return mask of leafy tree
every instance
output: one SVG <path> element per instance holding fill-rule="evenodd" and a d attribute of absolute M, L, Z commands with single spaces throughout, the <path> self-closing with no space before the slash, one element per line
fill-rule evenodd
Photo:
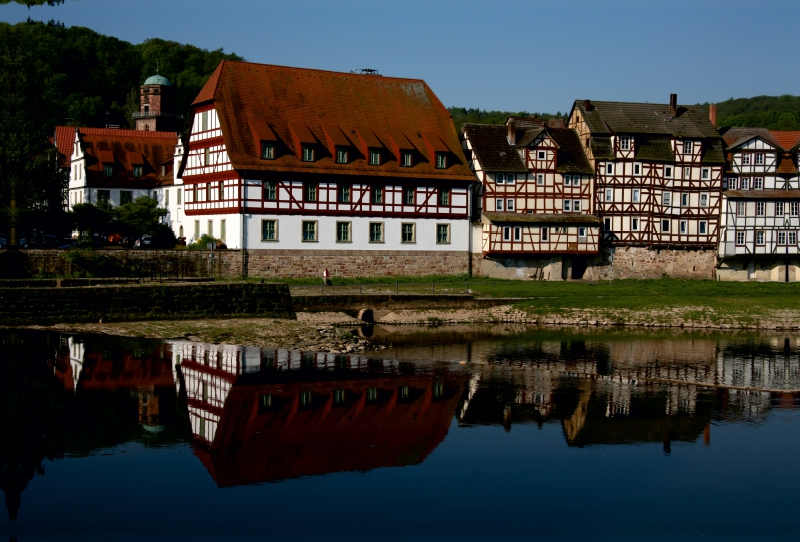
<path fill-rule="evenodd" d="M 108 232 L 113 216 L 113 211 L 110 205 L 106 202 L 101 202 L 96 205 L 89 203 L 81 203 L 73 205 L 71 212 L 69 214 L 69 221 L 73 228 L 78 231 L 82 238 L 86 232 L 103 234 Z"/>
<path fill-rule="evenodd" d="M 19 4 L 25 5 L 29 8 L 33 6 L 47 5 L 52 6 L 63 4 L 66 0 L 0 0 L 0 5 L 7 4 L 13 2 Z"/>
<path fill-rule="evenodd" d="M 731 127 L 735 126 L 750 127 L 761 127 L 779 130 L 800 130 L 800 96 L 782 95 L 784 96 L 760 96 L 749 98 L 729 99 L 717 104 L 717 126 L 722 127 Z"/>
<path fill-rule="evenodd" d="M 159 230 L 160 222 L 163 217 L 167 214 L 167 209 L 159 208 L 156 200 L 145 196 L 141 196 L 130 202 L 116 207 L 113 212 L 114 218 L 112 226 L 122 235 L 133 236 L 137 237 L 144 234 L 152 234 Z"/>
<path fill-rule="evenodd" d="M 221 240 L 207 234 L 202 234 L 201 237 L 194 242 L 188 245 L 188 250 L 208 250 L 208 244 L 212 243 L 214 247 L 217 247 Z"/>
<path fill-rule="evenodd" d="M 457 131 L 460 131 L 463 123 L 496 124 L 504 124 L 509 116 L 517 116 L 528 117 L 533 115 L 540 118 L 547 120 L 554 118 L 564 118 L 566 121 L 566 115 L 562 115 L 560 111 L 555 115 L 547 113 L 536 113 L 532 114 L 526 111 L 515 112 L 501 111 L 487 111 L 479 109 L 458 107 L 450 107 L 448 109 L 454 121 Z"/>

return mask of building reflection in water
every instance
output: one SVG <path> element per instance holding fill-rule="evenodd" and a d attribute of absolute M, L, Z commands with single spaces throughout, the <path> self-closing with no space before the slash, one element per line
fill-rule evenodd
<path fill-rule="evenodd" d="M 133 440 L 147 447 L 192 442 L 196 455 L 219 486 L 268 482 L 304 476 L 416 464 L 425 460 L 444 439 L 455 417 L 459 425 L 502 425 L 507 430 L 526 424 L 560 423 L 567 444 L 576 447 L 643 442 L 660 443 L 668 454 L 678 441 L 711 443 L 711 423 L 763 420 L 771 408 L 796 408 L 800 379 L 800 360 L 797 337 L 761 339 L 706 337 L 591 336 L 550 334 L 506 340 L 450 341 L 434 354 L 421 348 L 395 348 L 387 359 L 175 341 L 162 342 L 115 338 L 79 338 L 55 334 L 9 331 L 0 333 L 0 430 L 5 437 L 0 444 L 0 480 L 10 517 L 16 517 L 23 491 L 35 474 L 44 472 L 43 461 L 71 455 L 86 455 Z"/>
<path fill-rule="evenodd" d="M 181 353 L 181 368 L 196 453 L 218 485 L 224 486 L 273 481 L 302 476 L 415 464 L 424 460 L 445 437 L 462 395 L 466 375 L 442 369 L 420 369 L 410 364 L 353 355 L 341 355 L 191 343 L 174 343 L 172 348 Z"/>

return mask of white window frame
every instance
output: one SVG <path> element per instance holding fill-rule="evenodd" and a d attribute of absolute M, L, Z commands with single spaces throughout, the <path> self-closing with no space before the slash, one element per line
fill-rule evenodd
<path fill-rule="evenodd" d="M 633 189 L 632 192 L 632 202 L 635 203 L 639 203 L 640 199 L 640 189 Z"/>
<path fill-rule="evenodd" d="M 572 204 L 573 212 L 581 212 L 581 200 L 573 200 L 573 206 Z"/>
<path fill-rule="evenodd" d="M 741 161 L 742 165 L 751 165 L 750 153 L 742 153 L 741 156 Z"/>
<path fill-rule="evenodd" d="M 514 229 L 514 241 L 517 242 L 521 241 L 521 232 L 522 228 L 519 226 L 515 226 Z"/>
<path fill-rule="evenodd" d="M 784 202 L 775 202 L 774 215 L 775 216 L 785 216 L 785 207 Z"/>
<path fill-rule="evenodd" d="M 503 173 L 496 173 L 495 176 L 495 183 L 498 185 L 504 185 L 505 183 L 505 174 Z"/>
<path fill-rule="evenodd" d="M 261 242 L 278 242 L 279 238 L 278 237 L 278 233 L 279 223 L 278 219 L 262 219 L 261 234 Z M 264 237 L 264 227 L 267 222 L 273 223 L 274 227 L 274 239 L 268 239 Z"/>
<path fill-rule="evenodd" d="M 507 185 L 511 185 L 515 184 L 516 179 L 516 175 L 513 173 L 507 173 L 506 176 L 506 183 Z"/>
<path fill-rule="evenodd" d="M 693 154 L 693 141 L 683 141 L 683 153 L 684 155 L 689 154 L 689 155 Z"/>
<path fill-rule="evenodd" d="M 766 206 L 764 201 L 760 201 L 756 202 L 756 215 L 757 217 L 761 217 L 766 216 Z"/>
<path fill-rule="evenodd" d="M 613 202 L 613 189 L 611 188 L 606 188 L 605 191 L 605 197 L 604 201 L 607 202 Z"/>
<path fill-rule="evenodd" d="M 549 230 L 547 226 L 542 226 L 540 229 L 540 241 L 543 242 L 549 242 Z"/>
<path fill-rule="evenodd" d="M 566 188 L 567 187 L 571 186 L 571 182 L 572 180 L 571 175 L 564 175 L 563 178 L 563 184 Z"/>
<path fill-rule="evenodd" d="M 790 216 L 798 216 L 798 202 L 790 202 Z"/>
<path fill-rule="evenodd" d="M 669 207 L 671 207 L 672 203 L 671 196 L 671 192 L 663 192 L 662 195 L 662 206 Z"/>
<path fill-rule="evenodd" d="M 667 178 L 672 178 L 674 173 L 674 169 L 673 166 L 665 166 L 664 171 L 664 177 Z"/>
<path fill-rule="evenodd" d="M 749 184 L 749 177 L 744 177 L 740 179 L 740 189 L 743 190 L 748 190 L 750 185 Z"/>
<path fill-rule="evenodd" d="M 563 212 L 571 212 L 571 200 L 567 199 L 565 199 L 562 204 L 563 206 Z"/>
<path fill-rule="evenodd" d="M 546 160 L 546 151 L 540 150 L 538 150 L 537 153 L 537 160 Z"/>
<path fill-rule="evenodd" d="M 765 246 L 766 237 L 765 232 L 764 230 L 757 230 L 756 233 L 756 246 Z"/>
<path fill-rule="evenodd" d="M 707 193 L 701 193 L 700 196 L 699 202 L 701 207 L 706 207 L 708 206 L 709 194 Z"/>
<path fill-rule="evenodd" d="M 743 230 L 736 230 L 735 233 L 735 245 L 738 246 L 745 246 L 746 240 L 746 232 Z"/>
<path fill-rule="evenodd" d="M 502 232 L 502 240 L 510 242 L 512 234 L 511 231 L 512 228 L 509 226 L 504 226 Z"/>
<path fill-rule="evenodd" d="M 581 180 L 582 176 L 579 174 L 573 174 L 572 177 L 572 183 L 573 187 L 580 187 L 581 185 Z"/>
<path fill-rule="evenodd" d="M 763 177 L 753 177 L 753 189 L 756 190 L 762 190 L 763 188 L 763 181 L 764 181 Z"/>
<path fill-rule="evenodd" d="M 634 231 L 639 231 L 639 218 L 635 217 L 631 219 L 631 230 Z"/>
<path fill-rule="evenodd" d="M 661 228 L 661 232 L 664 233 L 670 233 L 671 229 L 671 220 L 667 219 L 662 219 Z"/>
<path fill-rule="evenodd" d="M 708 225 L 707 221 L 699 221 L 698 226 L 698 234 L 701 235 L 707 235 L 708 233 Z"/>
<path fill-rule="evenodd" d="M 545 184 L 544 181 L 544 174 L 537 174 L 536 181 L 536 182 L 538 186 L 542 186 Z"/>
<path fill-rule="evenodd" d="M 609 175 L 613 175 L 614 173 L 614 164 L 612 163 L 606 163 L 606 174 Z"/>
<path fill-rule="evenodd" d="M 788 242 L 790 246 L 793 245 L 797 245 L 797 232 L 795 231 L 789 231 L 788 234 Z"/>
<path fill-rule="evenodd" d="M 777 232 L 777 245 L 782 246 L 786 246 L 787 235 L 787 231 L 781 230 Z"/>
<path fill-rule="evenodd" d="M 742 201 L 737 201 L 736 204 L 736 216 L 738 217 L 742 217 L 746 216 L 746 202 Z"/>
<path fill-rule="evenodd" d="M 620 135 L 620 150 L 624 151 L 628 151 L 631 150 L 631 136 L 626 135 L 622 135 L 621 137 Z"/>
<path fill-rule="evenodd" d="M 755 156 L 755 165 L 764 165 L 765 161 L 765 157 L 764 153 L 756 153 Z"/>
<path fill-rule="evenodd" d="M 496 203 L 495 208 L 497 212 L 503 212 L 504 210 L 504 200 L 501 198 L 496 198 Z"/>
<path fill-rule="evenodd" d="M 586 236 L 586 232 L 587 228 L 585 227 L 579 227 L 578 230 L 578 235 L 579 239 L 584 239 L 585 241 Z"/>
<path fill-rule="evenodd" d="M 634 169 L 633 171 L 634 175 L 640 175 L 641 173 L 641 164 L 637 163 L 634 164 Z"/>
<path fill-rule="evenodd" d="M 690 195 L 687 193 L 682 193 L 681 196 L 681 207 L 689 207 L 690 205 Z"/>
<path fill-rule="evenodd" d="M 687 234 L 688 232 L 688 221 L 684 220 L 681 220 L 679 224 L 679 230 L 680 234 Z"/>
<path fill-rule="evenodd" d="M 507 199 L 506 202 L 506 212 L 513 212 L 515 209 L 515 200 L 513 199 Z"/>

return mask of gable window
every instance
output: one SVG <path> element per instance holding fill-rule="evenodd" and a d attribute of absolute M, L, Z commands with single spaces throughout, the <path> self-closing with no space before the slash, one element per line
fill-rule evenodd
<path fill-rule="evenodd" d="M 564 200 L 563 203 L 563 208 L 564 212 L 570 212 L 571 210 L 571 200 Z"/>
<path fill-rule="evenodd" d="M 380 160 L 381 156 L 379 151 L 375 150 L 370 150 L 369 153 L 369 164 L 372 165 L 376 165 L 374 166 L 380 165 Z"/>
<path fill-rule="evenodd" d="M 437 224 L 437 233 L 436 242 L 439 244 L 446 244 L 450 243 L 450 224 Z"/>
<path fill-rule="evenodd" d="M 370 222 L 370 243 L 381 243 L 384 241 L 384 237 L 383 228 L 384 224 L 380 222 Z"/>
<path fill-rule="evenodd" d="M 317 192 L 318 188 L 315 183 L 306 182 L 303 186 L 304 200 L 308 202 L 317 202 Z"/>
<path fill-rule="evenodd" d="M 762 153 L 757 153 L 755 156 L 755 161 L 756 165 L 763 165 L 765 162 L 765 155 Z"/>
<path fill-rule="evenodd" d="M 264 181 L 264 200 L 269 201 L 275 201 L 277 198 L 277 187 L 275 181 Z"/>
<path fill-rule="evenodd" d="M 504 209 L 504 200 L 499 198 L 497 199 L 496 200 L 496 210 L 499 211 L 503 211 Z"/>
<path fill-rule="evenodd" d="M 317 221 L 302 221 L 302 240 L 305 242 L 312 242 L 317 241 Z"/>
<path fill-rule="evenodd" d="M 742 154 L 741 157 L 742 165 L 750 165 L 751 161 L 751 159 L 750 154 L 744 153 L 746 154 Z"/>
<path fill-rule="evenodd" d="M 537 174 L 537 185 L 542 186 L 544 185 L 544 175 L 542 174 Z"/>
<path fill-rule="evenodd" d="M 638 189 L 633 189 L 632 194 L 632 200 L 634 203 L 638 203 L 640 199 L 640 190 Z"/>
<path fill-rule="evenodd" d="M 347 184 L 339 184 L 337 188 L 338 188 L 337 198 L 340 203 L 351 203 L 351 186 Z"/>
<path fill-rule="evenodd" d="M 141 178 L 143 175 L 143 167 L 140 165 L 137 165 L 133 166 L 133 177 L 137 178 Z"/>
<path fill-rule="evenodd" d="M 415 243 L 415 223 L 402 223 L 401 226 L 401 243 Z"/>
<path fill-rule="evenodd" d="M 620 136 L 620 149 L 624 151 L 630 150 L 631 146 L 631 137 L 629 136 Z"/>
<path fill-rule="evenodd" d="M 613 200 L 613 189 L 609 188 L 608 187 L 605 191 L 605 201 L 608 202 L 612 202 Z"/>
<path fill-rule="evenodd" d="M 606 173 L 610 175 L 614 173 L 614 167 L 613 163 L 607 163 L 606 166 Z"/>
<path fill-rule="evenodd" d="M 410 152 L 403 152 L 401 155 L 401 166 L 406 167 L 411 167 L 412 165 L 412 153 Z"/>
<path fill-rule="evenodd" d="M 503 227 L 503 241 L 510 241 L 511 239 L 511 227 Z"/>
<path fill-rule="evenodd" d="M 305 144 L 302 148 L 302 161 L 310 162 L 314 161 L 314 147 Z"/>
<path fill-rule="evenodd" d="M 548 241 L 549 239 L 549 232 L 548 227 L 541 227 L 541 233 L 540 237 L 541 241 Z"/>
<path fill-rule="evenodd" d="M 756 231 L 756 245 L 762 246 L 765 245 L 765 232 L 762 230 L 758 230 L 760 231 Z"/>
<path fill-rule="evenodd" d="M 112 176 L 113 174 L 113 165 L 109 164 L 104 164 L 103 167 L 103 172 L 104 176 Z"/>
<path fill-rule="evenodd" d="M 445 207 L 450 205 L 450 189 L 444 188 L 439 190 L 439 203 L 438 201 L 439 206 Z"/>
<path fill-rule="evenodd" d="M 442 153 L 436 153 L 436 168 L 440 169 L 444 169 L 447 168 L 447 158 L 446 154 Z"/>
<path fill-rule="evenodd" d="M 710 169 L 708 168 L 702 168 L 701 171 L 701 179 L 709 179 L 710 177 Z"/>
<path fill-rule="evenodd" d="M 159 176 L 164 177 L 166 174 L 166 166 L 162 165 L 161 168 L 161 175 Z"/>
<path fill-rule="evenodd" d="M 691 141 L 684 141 L 683 144 L 683 154 L 693 154 L 693 142 Z"/>
<path fill-rule="evenodd" d="M 662 222 L 662 232 L 669 232 L 670 230 L 670 220 L 666 219 L 663 219 Z"/>
<path fill-rule="evenodd" d="M 537 151 L 537 159 L 540 160 L 545 160 L 546 158 L 546 152 L 542 150 L 538 150 L 540 151 Z"/>
<path fill-rule="evenodd" d="M 270 219 L 268 220 L 262 220 L 262 241 L 277 241 L 277 220 Z"/>
<path fill-rule="evenodd" d="M 348 152 L 346 149 L 338 148 L 336 150 L 336 162 L 344 164 L 348 163 Z"/>
<path fill-rule="evenodd" d="M 336 222 L 336 242 L 351 242 L 351 222 Z"/>
<path fill-rule="evenodd" d="M 272 143 L 261 142 L 261 158 L 267 160 L 273 160 L 275 157 L 275 145 Z"/>
<path fill-rule="evenodd" d="M 371 192 L 371 204 L 383 204 L 383 186 L 373 186 Z"/>
<path fill-rule="evenodd" d="M 744 246 L 745 244 L 745 231 L 736 231 L 736 245 L 739 246 Z"/>
<path fill-rule="evenodd" d="M 764 189 L 763 188 L 763 178 L 761 177 L 757 177 L 753 178 L 753 189 L 758 190 Z"/>
<path fill-rule="evenodd" d="M 415 205 L 415 189 L 412 187 L 407 187 L 403 189 L 403 199 L 405 205 Z"/>
<path fill-rule="evenodd" d="M 581 201 L 579 200 L 574 200 L 573 203 L 573 212 L 580 212 L 581 208 Z"/>
<path fill-rule="evenodd" d="M 702 193 L 700 195 L 700 207 L 704 207 L 708 206 L 708 194 Z"/>
<path fill-rule="evenodd" d="M 664 170 L 664 174 L 665 178 L 671 178 L 673 175 L 673 170 L 672 166 L 665 166 Z"/>
<path fill-rule="evenodd" d="M 513 211 L 514 211 L 514 205 L 515 207 L 514 201 L 516 200 L 512 199 L 507 199 L 506 202 L 506 210 L 510 212 Z"/>
<path fill-rule="evenodd" d="M 637 218 L 632 218 L 631 221 L 631 227 L 632 231 L 638 231 L 639 229 L 639 219 Z"/>
<path fill-rule="evenodd" d="M 707 222 L 705 221 L 700 221 L 698 226 L 698 230 L 699 234 L 703 235 L 707 234 Z"/>
<path fill-rule="evenodd" d="M 497 173 L 495 176 L 495 181 L 497 185 L 503 185 L 505 182 L 505 174 L 501 173 Z"/>
<path fill-rule="evenodd" d="M 120 192 L 120 204 L 122 205 L 130 203 L 133 201 L 133 192 L 131 191 L 124 191 L 124 190 Z"/>
<path fill-rule="evenodd" d="M 756 207 L 756 215 L 759 216 L 765 216 L 765 202 L 761 201 L 758 201 Z"/>
<path fill-rule="evenodd" d="M 736 204 L 736 215 L 739 216 L 745 216 L 746 212 L 746 206 L 744 201 L 737 201 Z"/>
<path fill-rule="evenodd" d="M 776 202 L 775 205 L 775 216 L 784 216 L 784 202 Z"/>
<path fill-rule="evenodd" d="M 745 177 L 740 180 L 740 189 L 743 190 L 748 190 L 749 188 L 749 178 Z"/>
<path fill-rule="evenodd" d="M 578 187 L 581 185 L 581 175 L 577 174 L 572 176 L 572 182 L 573 186 Z"/>

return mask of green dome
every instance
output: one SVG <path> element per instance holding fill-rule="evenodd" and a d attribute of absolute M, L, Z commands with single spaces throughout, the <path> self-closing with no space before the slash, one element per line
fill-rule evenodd
<path fill-rule="evenodd" d="M 159 75 L 154 75 L 149 77 L 145 80 L 144 85 L 154 85 L 171 86 L 170 81 L 166 77 Z"/>

